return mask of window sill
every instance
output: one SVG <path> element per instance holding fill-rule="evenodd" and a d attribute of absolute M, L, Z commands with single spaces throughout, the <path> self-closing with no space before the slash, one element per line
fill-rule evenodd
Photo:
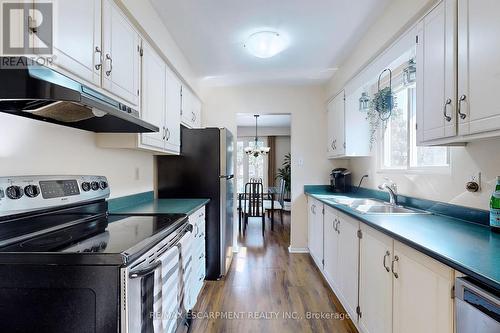
<path fill-rule="evenodd" d="M 447 166 L 449 167 L 440 167 L 424 168 L 402 169 L 379 169 L 375 172 L 378 174 L 399 174 L 422 175 L 451 175 L 451 167 Z"/>

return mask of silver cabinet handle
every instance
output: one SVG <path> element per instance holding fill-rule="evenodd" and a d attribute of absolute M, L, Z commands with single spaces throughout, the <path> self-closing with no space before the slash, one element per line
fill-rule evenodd
<path fill-rule="evenodd" d="M 95 65 L 95 69 L 98 70 L 100 70 L 102 66 L 102 53 L 101 49 L 97 46 L 95 48 L 95 53 L 98 54 L 99 54 L 99 63 Z"/>
<path fill-rule="evenodd" d="M 391 265 L 391 269 L 395 278 L 398 278 L 399 276 L 399 275 L 395 270 L 395 262 L 399 261 L 399 257 L 396 255 L 392 261 Z"/>
<path fill-rule="evenodd" d="M 390 268 L 386 265 L 386 259 L 390 256 L 390 252 L 388 251 L 387 250 L 383 258 L 383 265 L 387 272 L 390 272 Z"/>
<path fill-rule="evenodd" d="M 333 222 L 333 225 L 334 231 L 338 232 L 337 231 L 337 219 L 335 219 L 331 222 Z"/>
<path fill-rule="evenodd" d="M 162 127 L 162 131 L 163 135 L 162 133 L 162 139 L 165 140 L 166 136 L 166 130 L 165 126 Z"/>
<path fill-rule="evenodd" d="M 340 227 L 339 229 L 340 225 L 340 220 L 337 220 L 336 229 L 337 233 L 340 234 Z"/>
<path fill-rule="evenodd" d="M 195 122 L 196 120 L 196 116 L 194 112 L 192 112 L 192 122 Z"/>
<path fill-rule="evenodd" d="M 461 106 L 462 102 L 466 100 L 466 95 L 464 94 L 460 96 L 458 103 L 457 112 L 461 119 L 464 120 L 467 116 L 467 114 L 461 112 Z"/>
<path fill-rule="evenodd" d="M 110 76 L 113 69 L 113 62 L 110 54 L 106 54 L 106 60 L 110 61 L 109 62 L 109 70 L 108 70 L 105 72 L 107 76 Z"/>
<path fill-rule="evenodd" d="M 451 104 L 452 102 L 453 101 L 449 98 L 447 98 L 444 105 L 443 110 L 444 117 L 447 122 L 450 122 L 452 119 L 452 117 L 447 115 L 447 106 Z"/>
<path fill-rule="evenodd" d="M 166 128 L 166 136 L 165 134 L 166 138 L 166 141 L 169 141 L 171 135 L 170 132 L 169 128 Z"/>
<path fill-rule="evenodd" d="M 314 214 L 316 214 L 315 208 L 317 207 L 313 204 L 311 207 L 311 212 Z"/>

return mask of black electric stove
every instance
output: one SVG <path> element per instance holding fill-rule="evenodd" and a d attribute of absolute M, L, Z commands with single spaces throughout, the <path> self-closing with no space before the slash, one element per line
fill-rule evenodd
<path fill-rule="evenodd" d="M 30 176 L 26 177 L 0 177 L 0 319 L 3 331 L 22 332 L 120 332 L 120 298 L 124 288 L 121 272 L 139 262 L 140 257 L 168 237 L 172 237 L 188 224 L 187 215 L 178 214 L 155 216 L 143 216 L 109 215 L 106 200 L 110 193 L 107 178 L 96 176 Z"/>

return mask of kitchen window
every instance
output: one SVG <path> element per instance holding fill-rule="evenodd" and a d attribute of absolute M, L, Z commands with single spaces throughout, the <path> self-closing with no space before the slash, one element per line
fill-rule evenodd
<path fill-rule="evenodd" d="M 383 171 L 392 171 L 396 170 L 411 171 L 428 171 L 432 172 L 449 170 L 449 149 L 446 147 L 417 147 L 416 124 L 416 89 L 415 84 L 405 86 L 401 84 L 399 87 L 394 90 L 395 106 L 391 117 L 382 128 L 381 157 L 380 169 Z"/>

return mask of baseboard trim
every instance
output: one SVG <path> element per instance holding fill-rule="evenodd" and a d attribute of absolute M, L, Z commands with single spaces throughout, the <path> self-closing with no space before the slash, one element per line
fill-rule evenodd
<path fill-rule="evenodd" d="M 291 253 L 309 253 L 309 249 L 307 248 L 298 248 L 289 246 L 288 250 L 290 254 Z"/>

